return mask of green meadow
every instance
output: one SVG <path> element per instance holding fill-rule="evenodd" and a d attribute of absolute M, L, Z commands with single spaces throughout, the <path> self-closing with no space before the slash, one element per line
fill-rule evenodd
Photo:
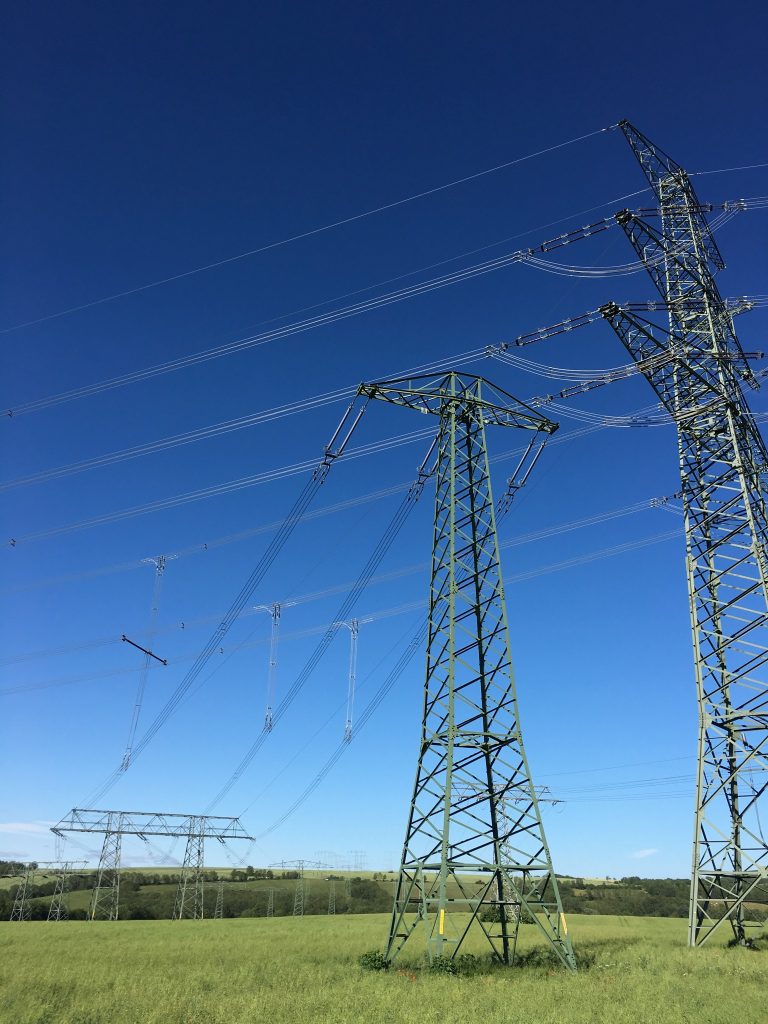
<path fill-rule="evenodd" d="M 0 923 L 0 1020 L 5 1024 L 240 1024 L 246 1022 L 313 1024 L 491 1022 L 502 1024 L 717 1024 L 764 1024 L 768 1019 L 768 950 L 729 949 L 722 945 L 691 951 L 685 946 L 686 922 L 676 918 L 569 916 L 570 931 L 583 968 L 575 976 L 549 963 L 545 957 L 525 956 L 539 945 L 534 927 L 523 925 L 520 945 L 524 965 L 508 969 L 488 966 L 469 976 L 449 976 L 428 972 L 422 959 L 423 938 L 418 932 L 408 944 L 408 956 L 387 972 L 364 972 L 357 963 L 361 953 L 382 946 L 389 921 L 383 914 L 190 921 L 48 922 Z M 469 945 L 466 951 L 480 953 L 483 947 Z"/>

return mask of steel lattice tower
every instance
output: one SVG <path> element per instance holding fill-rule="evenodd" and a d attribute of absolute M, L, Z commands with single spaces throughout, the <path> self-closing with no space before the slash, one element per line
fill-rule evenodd
<path fill-rule="evenodd" d="M 620 125 L 658 200 L 661 221 L 659 229 L 626 210 L 616 217 L 663 298 L 670 320 L 666 331 L 609 303 L 602 311 L 676 423 L 686 541 L 686 564 L 699 716 L 698 763 L 689 929 L 689 945 L 701 945 L 727 921 L 738 944 L 748 943 L 745 901 L 768 896 L 768 844 L 761 828 L 760 809 L 768 822 L 768 534 L 768 452 L 744 397 L 741 381 L 755 384 L 713 274 L 725 266 L 687 173 L 626 121 Z"/>
<path fill-rule="evenodd" d="M 173 914 L 175 920 L 184 917 L 203 918 L 203 855 L 205 838 L 215 838 L 221 842 L 236 839 L 252 840 L 237 818 L 157 812 L 126 811 L 74 808 L 51 831 L 61 839 L 68 832 L 104 833 L 104 839 L 89 917 L 116 920 L 118 916 L 121 847 L 123 835 L 132 835 L 148 842 L 147 836 L 186 837 L 187 843 Z"/>
<path fill-rule="evenodd" d="M 566 967 L 576 969 L 557 884 L 523 744 L 517 704 L 485 434 L 486 424 L 552 433 L 557 426 L 482 378 L 451 372 L 361 386 L 364 395 L 438 416 L 435 515 L 422 732 L 416 777 L 407 826 L 387 948 L 389 962 L 396 958 L 420 921 L 425 924 L 428 956 L 455 956 L 470 928 L 477 923 L 500 962 L 513 963 L 519 924 L 516 909 L 521 905 Z M 506 818 L 502 805 L 514 795 L 514 813 Z"/>
<path fill-rule="evenodd" d="M 214 915 L 215 919 L 223 919 L 224 893 L 224 882 L 220 880 L 217 887 L 217 894 Z"/>
<path fill-rule="evenodd" d="M 57 870 L 55 886 L 48 912 L 47 920 L 52 921 L 66 920 L 69 916 L 69 910 L 67 902 L 67 895 L 69 891 L 70 876 L 75 862 L 67 861 L 62 861 L 56 864 Z"/>
<path fill-rule="evenodd" d="M 335 881 L 331 881 L 329 890 L 328 913 L 330 915 L 336 915 L 336 896 Z"/>
<path fill-rule="evenodd" d="M 16 891 L 9 921 L 25 921 L 29 920 L 31 912 L 29 900 L 29 889 L 31 878 L 34 873 L 35 866 L 32 862 L 26 865 L 22 881 Z"/>

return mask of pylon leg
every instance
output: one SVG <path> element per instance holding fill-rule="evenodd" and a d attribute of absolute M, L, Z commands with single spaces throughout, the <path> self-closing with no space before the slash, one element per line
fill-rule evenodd
<path fill-rule="evenodd" d="M 66 899 L 69 887 L 69 882 L 70 866 L 68 862 L 61 865 L 56 877 L 54 893 L 49 907 L 48 920 L 53 921 L 65 920 L 69 917 L 67 903 Z"/>
<path fill-rule="evenodd" d="M 117 920 L 119 915 L 119 896 L 121 845 L 122 833 L 117 830 L 105 833 L 97 874 L 97 879 L 92 898 L 89 914 L 89 920 Z M 119 823 L 116 823 L 119 830 Z"/>
<path fill-rule="evenodd" d="M 297 882 L 294 894 L 293 917 L 303 917 L 304 912 L 305 880 L 302 872 Z"/>
<path fill-rule="evenodd" d="M 201 919 L 204 915 L 204 882 L 203 878 L 204 858 L 204 838 L 202 832 L 202 822 L 198 824 L 197 819 L 193 819 L 190 833 L 187 840 L 182 870 L 174 907 L 173 918 L 179 920 L 184 918 Z"/>

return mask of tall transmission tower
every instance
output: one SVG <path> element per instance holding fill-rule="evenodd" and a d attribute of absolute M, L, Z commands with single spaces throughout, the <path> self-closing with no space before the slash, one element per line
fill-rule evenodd
<path fill-rule="evenodd" d="M 219 880 L 217 887 L 217 894 L 214 915 L 214 919 L 223 919 L 224 895 L 224 884 L 223 880 Z"/>
<path fill-rule="evenodd" d="M 298 876 L 294 893 L 293 917 L 304 917 L 305 903 L 310 891 L 310 877 L 306 874 L 307 870 L 331 869 L 331 865 L 323 862 L 300 859 L 285 860 L 271 864 L 271 868 L 292 869 L 297 870 Z M 271 899 L 274 908 L 274 895 Z"/>
<path fill-rule="evenodd" d="M 508 965 L 514 961 L 519 924 L 517 906 L 523 907 L 566 968 L 576 968 L 535 790 L 524 751 L 513 673 L 485 433 L 486 425 L 517 428 L 547 435 L 557 430 L 556 425 L 480 377 L 450 372 L 360 386 L 364 395 L 438 417 L 435 514 L 422 735 L 386 955 L 390 962 L 397 957 L 420 922 L 425 924 L 428 957 L 456 956 L 470 928 L 479 927 L 497 959 Z M 525 797 L 510 818 L 504 818 L 503 802 L 509 793 Z M 484 880 L 479 890 L 473 886 L 478 874 Z"/>
<path fill-rule="evenodd" d="M 741 385 L 756 383 L 734 330 L 732 314 L 719 292 L 713 275 L 725 265 L 688 175 L 675 161 L 626 121 L 621 127 L 659 203 L 659 227 L 626 210 L 616 217 L 668 309 L 668 326 L 665 330 L 611 302 L 601 310 L 676 424 L 686 542 L 686 564 L 699 718 L 698 760 L 688 944 L 699 947 L 728 923 L 738 944 L 748 944 L 746 901 L 768 897 L 768 842 L 761 826 L 760 809 L 768 822 L 768 554 L 768 450 L 751 414 Z"/>
<path fill-rule="evenodd" d="M 274 904 L 275 888 L 271 887 L 267 890 L 267 901 L 266 916 L 270 918 L 274 917 Z"/>
<path fill-rule="evenodd" d="M 336 915 L 336 898 L 335 881 L 331 880 L 329 891 L 328 912 L 329 915 Z"/>
<path fill-rule="evenodd" d="M 16 891 L 10 917 L 10 921 L 25 921 L 29 920 L 31 913 L 30 902 L 29 904 L 31 879 L 38 866 L 33 862 L 25 864 L 25 869 L 21 882 Z"/>
<path fill-rule="evenodd" d="M 86 865 L 86 861 L 72 861 L 64 860 L 51 863 L 56 870 L 55 886 L 48 912 L 47 921 L 67 920 L 69 914 L 67 897 L 71 875 L 76 867 Z"/>
<path fill-rule="evenodd" d="M 252 840 L 237 818 L 206 815 L 202 816 L 157 812 L 121 811 L 75 808 L 50 830 L 60 837 L 69 832 L 104 833 L 104 838 L 89 915 L 89 919 L 117 920 L 119 915 L 119 892 L 122 839 L 123 835 L 134 835 L 148 843 L 147 836 L 171 836 L 188 840 L 174 910 L 174 918 L 203 916 L 203 867 L 204 839 L 213 837 L 223 843 L 232 840 Z"/>

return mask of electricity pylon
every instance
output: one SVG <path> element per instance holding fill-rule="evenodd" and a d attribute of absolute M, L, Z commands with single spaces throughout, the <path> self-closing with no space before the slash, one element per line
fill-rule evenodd
<path fill-rule="evenodd" d="M 307 869 L 317 870 L 322 869 L 330 869 L 332 865 L 322 862 L 303 859 L 298 859 L 289 861 L 285 860 L 271 864 L 270 867 L 297 869 L 298 873 L 297 883 L 294 892 L 293 917 L 304 917 L 305 901 L 310 891 L 310 878 L 306 873 Z"/>
<path fill-rule="evenodd" d="M 768 896 L 768 843 L 761 827 L 760 809 L 768 822 L 768 509 L 768 452 L 743 394 L 741 383 L 756 384 L 734 330 L 732 315 L 718 290 L 713 274 L 725 265 L 686 171 L 626 121 L 621 127 L 659 203 L 659 228 L 625 210 L 616 217 L 669 310 L 666 330 L 611 303 L 601 310 L 676 423 L 686 542 L 686 565 L 699 715 L 698 762 L 688 944 L 700 946 L 728 921 L 738 944 L 748 944 L 746 901 Z"/>
<path fill-rule="evenodd" d="M 499 962 L 513 963 L 520 924 L 515 906 L 522 906 L 566 968 L 576 968 L 539 807 L 523 745 L 513 673 L 485 433 L 486 425 L 519 428 L 548 435 L 558 426 L 480 377 L 450 372 L 360 386 L 362 394 L 438 417 L 436 492 L 422 736 L 386 955 L 390 963 L 398 956 L 419 922 L 425 925 L 428 957 L 455 957 L 471 927 L 478 925 Z M 509 794 L 525 797 L 507 818 L 503 804 Z M 478 875 L 484 880 L 478 891 L 473 884 Z"/>
<path fill-rule="evenodd" d="M 31 913 L 31 909 L 29 901 L 31 877 L 38 866 L 33 862 L 26 864 L 22 880 L 16 891 L 10 917 L 10 921 L 25 921 L 29 920 Z"/>
<path fill-rule="evenodd" d="M 328 914 L 331 915 L 336 915 L 336 898 L 335 881 L 331 881 L 329 891 Z"/>
<path fill-rule="evenodd" d="M 70 876 L 74 867 L 78 865 L 85 866 L 85 861 L 64 861 L 52 862 L 57 870 L 54 890 L 48 912 L 47 921 L 53 921 L 66 920 L 70 914 L 67 902 L 67 895 L 69 890 Z"/>
<path fill-rule="evenodd" d="M 203 855 L 205 838 L 215 838 L 222 842 L 234 839 L 252 840 L 237 818 L 205 815 L 201 816 L 158 812 L 116 811 L 75 808 L 50 830 L 61 839 L 66 832 L 104 833 L 104 840 L 88 919 L 118 920 L 122 835 L 132 835 L 146 841 L 148 835 L 182 837 L 187 839 L 184 861 L 173 913 L 175 919 L 186 917 L 201 918 L 203 914 Z"/>

